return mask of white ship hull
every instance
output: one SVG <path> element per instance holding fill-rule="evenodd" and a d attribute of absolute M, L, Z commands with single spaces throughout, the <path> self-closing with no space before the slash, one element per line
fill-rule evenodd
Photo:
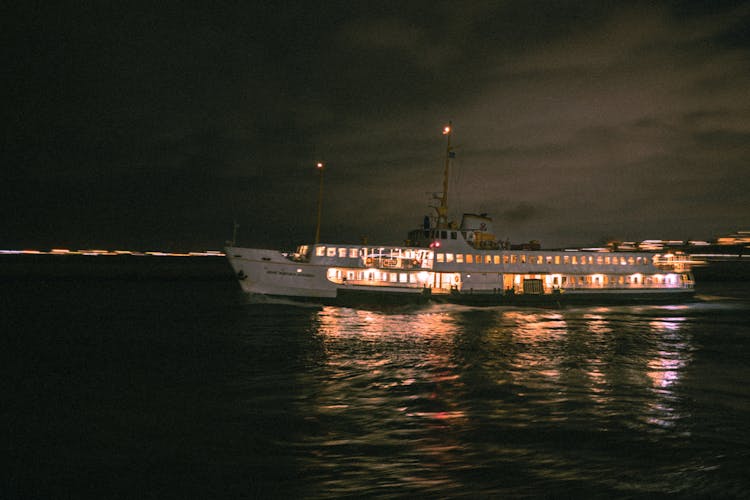
<path fill-rule="evenodd" d="M 691 299 L 694 293 L 691 275 L 687 272 L 666 272 L 653 264 L 650 258 L 640 255 L 631 266 L 621 254 L 607 256 L 608 265 L 587 264 L 604 259 L 600 253 L 584 252 L 494 250 L 475 255 L 476 263 L 444 263 L 446 254 L 459 255 L 463 261 L 465 255 L 414 248 L 362 248 L 351 245 L 318 245 L 302 253 L 283 253 L 275 250 L 227 247 L 226 254 L 244 292 L 256 298 L 271 298 L 310 302 L 348 304 L 394 302 L 441 302 L 477 305 L 531 305 L 581 303 L 675 303 Z M 586 265 L 556 264 L 568 261 L 574 255 Z"/>

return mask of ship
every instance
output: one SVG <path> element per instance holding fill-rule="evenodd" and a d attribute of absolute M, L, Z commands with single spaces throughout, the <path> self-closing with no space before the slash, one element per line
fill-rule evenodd
<path fill-rule="evenodd" d="M 492 217 L 485 213 L 464 213 L 459 224 L 448 219 L 448 178 L 455 153 L 451 144 L 452 127 L 448 124 L 442 132 L 447 137 L 442 191 L 433 195 L 434 214 L 423 217 L 421 226 L 409 232 L 403 246 L 319 242 L 324 164 L 318 163 L 320 186 L 318 201 L 318 217 L 314 244 L 302 244 L 292 253 L 271 249 L 238 247 L 233 242 L 225 248 L 225 253 L 242 289 L 254 301 L 287 301 L 347 305 L 367 304 L 448 303 L 478 306 L 512 305 L 533 306 L 576 304 L 678 303 L 693 299 L 695 290 L 690 259 L 673 253 L 628 252 L 569 249 L 544 250 L 535 242 L 523 245 L 512 245 L 495 237 Z"/>

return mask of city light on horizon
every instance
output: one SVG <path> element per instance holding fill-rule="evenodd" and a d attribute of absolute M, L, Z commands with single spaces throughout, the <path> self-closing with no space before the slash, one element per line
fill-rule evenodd
<path fill-rule="evenodd" d="M 72 250 L 60 248 L 56 248 L 48 250 L 28 249 L 0 249 L 0 255 L 44 255 L 67 256 L 81 255 L 88 256 L 140 256 L 163 257 L 223 257 L 226 255 L 222 251 L 214 250 L 209 250 L 201 252 L 192 251 L 188 252 L 152 251 L 118 250 L 90 249 L 86 249 Z"/>

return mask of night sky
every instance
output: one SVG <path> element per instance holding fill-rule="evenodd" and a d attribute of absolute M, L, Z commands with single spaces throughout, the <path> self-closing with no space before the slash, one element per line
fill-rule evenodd
<path fill-rule="evenodd" d="M 291 248 L 314 238 L 318 184 L 315 162 L 326 161 L 322 241 L 356 243 L 365 235 L 371 243 L 402 243 L 407 231 L 422 224 L 430 193 L 441 190 L 444 149 L 443 124 L 453 120 L 456 155 L 449 199 L 453 219 L 463 212 L 486 212 L 493 216 L 498 237 L 516 242 L 538 239 L 546 247 L 653 238 L 709 239 L 750 225 L 750 2 L 520 1 L 471 2 L 200 2 L 182 4 L 161 2 L 40 2 L 3 13 L 4 83 L 0 248 L 45 247 L 189 250 L 218 249 L 231 237 L 234 218 L 240 223 L 239 244 Z"/>

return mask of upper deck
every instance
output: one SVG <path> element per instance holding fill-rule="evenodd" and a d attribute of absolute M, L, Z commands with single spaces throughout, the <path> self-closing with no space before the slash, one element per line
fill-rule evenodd
<path fill-rule="evenodd" d="M 296 256 L 308 255 L 311 264 L 364 269 L 429 270 L 448 272 L 485 272 L 551 274 L 565 273 L 578 274 L 620 274 L 653 273 L 664 271 L 682 272 L 689 269 L 689 262 L 669 254 L 655 254 L 643 252 L 604 252 L 569 250 L 476 250 L 467 245 L 442 244 L 443 240 L 437 240 L 434 248 L 319 244 L 312 247 L 302 246 Z"/>

